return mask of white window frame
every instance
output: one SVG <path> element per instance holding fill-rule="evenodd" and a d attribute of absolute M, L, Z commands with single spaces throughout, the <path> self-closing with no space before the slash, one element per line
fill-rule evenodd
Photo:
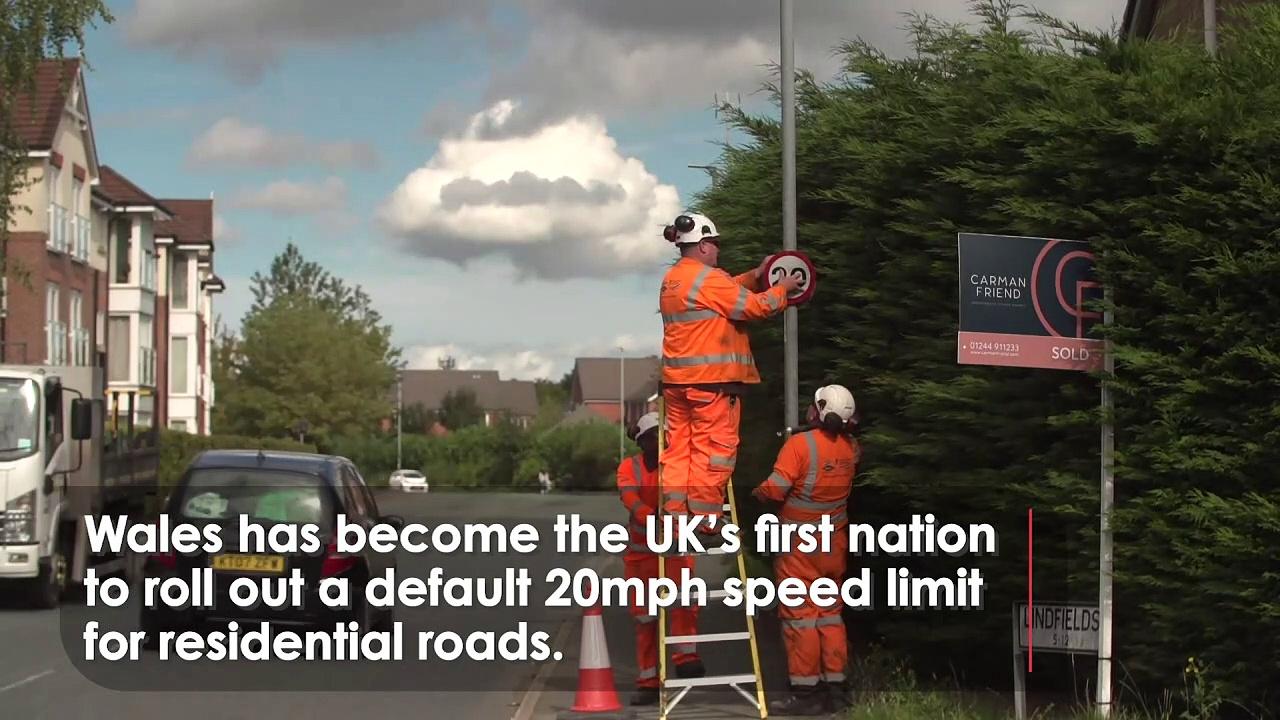
<path fill-rule="evenodd" d="M 66 357 L 66 339 L 61 318 L 61 289 L 58 284 L 50 282 L 46 286 L 46 364 L 56 366 L 64 365 Z"/>

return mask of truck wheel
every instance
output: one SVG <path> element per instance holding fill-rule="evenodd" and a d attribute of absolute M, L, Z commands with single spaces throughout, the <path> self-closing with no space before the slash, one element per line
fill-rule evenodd
<path fill-rule="evenodd" d="M 40 572 L 33 589 L 33 604 L 39 609 L 53 609 L 58 607 L 67 588 L 68 566 L 65 556 L 61 547 L 55 548 L 47 563 L 40 564 Z"/>

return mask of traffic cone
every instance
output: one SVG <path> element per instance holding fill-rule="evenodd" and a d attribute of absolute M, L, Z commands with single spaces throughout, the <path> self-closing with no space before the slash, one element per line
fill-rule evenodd
<path fill-rule="evenodd" d="M 569 713 L 560 713 L 559 720 L 570 720 L 581 718 L 595 720 L 633 718 L 633 713 L 625 712 L 615 689 L 613 672 L 609 658 L 601 605 L 597 604 L 584 610 L 579 660 L 578 686 L 574 703 Z"/>

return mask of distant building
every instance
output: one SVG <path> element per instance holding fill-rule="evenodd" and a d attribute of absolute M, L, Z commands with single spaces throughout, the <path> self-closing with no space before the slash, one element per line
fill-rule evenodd
<path fill-rule="evenodd" d="M 1203 0 L 1128 0 L 1123 21 L 1123 33 L 1126 37 L 1159 40 L 1181 38 L 1204 43 L 1205 17 Z M 1239 7 L 1263 2 L 1268 0 L 1216 0 L 1218 26 L 1229 21 L 1233 10 Z"/>
<path fill-rule="evenodd" d="M 624 424 L 630 429 L 650 407 L 650 397 L 657 393 L 660 376 L 660 359 L 655 356 L 626 358 L 576 358 L 572 379 L 570 405 L 571 413 L 585 406 L 607 421 L 615 423 L 625 414 Z"/>
<path fill-rule="evenodd" d="M 506 417 L 519 426 L 527 428 L 537 415 L 539 409 L 535 383 L 530 381 L 502 380 L 495 370 L 471 370 L 440 369 L 436 370 L 404 370 L 401 388 L 403 408 L 419 404 L 429 412 L 438 412 L 444 399 L 449 393 L 464 389 L 472 391 L 483 414 L 485 427 L 491 427 Z M 384 423 L 384 427 L 394 428 L 394 421 Z M 391 392 L 394 405 L 396 389 L 393 385 Z M 434 427 L 431 434 L 441 434 Z"/>

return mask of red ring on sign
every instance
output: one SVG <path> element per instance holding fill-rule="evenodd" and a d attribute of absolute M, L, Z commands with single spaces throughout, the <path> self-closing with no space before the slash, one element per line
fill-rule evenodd
<path fill-rule="evenodd" d="M 808 281 L 800 292 L 788 297 L 788 306 L 798 306 L 807 303 L 813 296 L 816 290 L 817 280 L 817 272 L 814 265 L 807 255 L 799 251 L 785 250 L 776 253 L 771 257 L 765 269 L 766 282 L 770 288 L 777 283 L 773 281 L 775 266 L 782 258 L 795 258 L 799 260 L 807 273 Z"/>

